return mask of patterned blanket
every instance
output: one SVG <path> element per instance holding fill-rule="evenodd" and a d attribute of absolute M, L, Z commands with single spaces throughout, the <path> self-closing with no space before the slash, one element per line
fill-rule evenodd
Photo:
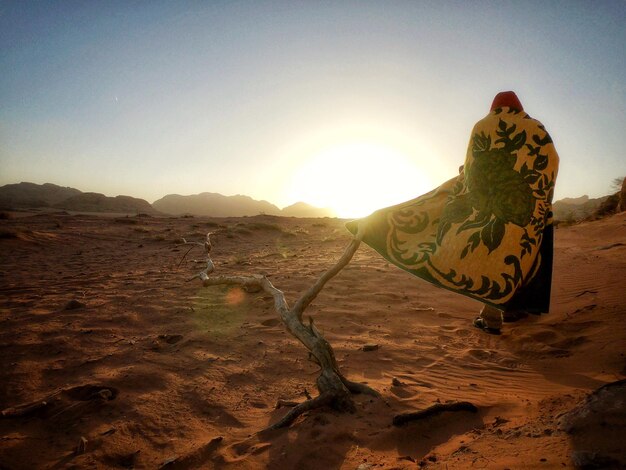
<path fill-rule="evenodd" d="M 459 175 L 430 192 L 410 201 L 377 211 L 365 218 L 348 223 L 347 228 L 355 234 L 359 225 L 364 234 L 362 240 L 395 265 L 436 285 L 473 298 L 501 309 L 524 309 L 538 313 L 549 311 L 553 238 L 551 205 L 559 159 L 551 138 L 541 123 L 522 111 L 509 107 L 497 107 L 475 125 L 472 131 L 465 163 Z"/>

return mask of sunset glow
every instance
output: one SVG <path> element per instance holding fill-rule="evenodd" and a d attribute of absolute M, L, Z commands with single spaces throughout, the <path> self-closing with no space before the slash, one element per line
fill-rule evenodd
<path fill-rule="evenodd" d="M 380 208 L 399 203 L 417 196 L 429 190 L 431 183 L 418 162 L 390 146 L 375 143 L 361 142 L 350 142 L 330 147 L 311 156 L 295 171 L 290 188 L 290 199 L 306 201 L 318 207 L 330 207 L 341 217 L 349 218 L 365 216 Z"/>
<path fill-rule="evenodd" d="M 544 2 L 531 5 L 521 2 L 320 2 L 61 2 L 3 2 L 0 14 L 0 186 L 19 182 L 50 183 L 108 195 L 129 195 L 153 202 L 169 194 L 219 193 L 228 196 L 242 194 L 283 207 L 299 202 L 332 207 L 342 216 L 360 215 L 420 194 L 453 177 L 464 160 L 472 125 L 486 115 L 496 92 L 515 89 L 529 114 L 546 124 L 563 157 L 554 198 L 607 195 L 612 179 L 625 174 L 626 104 L 623 52 L 625 2 Z"/>

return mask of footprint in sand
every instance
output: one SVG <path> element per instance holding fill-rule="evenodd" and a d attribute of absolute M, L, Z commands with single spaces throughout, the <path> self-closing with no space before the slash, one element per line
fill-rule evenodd
<path fill-rule="evenodd" d="M 273 327 L 278 325 L 281 321 L 279 319 L 275 318 L 270 318 L 272 319 L 268 319 L 261 322 L 261 325 L 269 327 Z"/>

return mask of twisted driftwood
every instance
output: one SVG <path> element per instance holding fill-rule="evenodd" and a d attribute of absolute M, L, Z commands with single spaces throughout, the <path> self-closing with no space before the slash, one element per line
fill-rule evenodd
<path fill-rule="evenodd" d="M 299 340 L 310 352 L 310 356 L 322 369 L 316 381 L 319 395 L 295 406 L 280 420 L 267 429 L 276 429 L 289 426 L 295 419 L 305 412 L 318 407 L 329 406 L 342 411 L 354 411 L 355 407 L 351 395 L 361 393 L 381 397 L 378 392 L 366 385 L 348 380 L 340 371 L 332 348 L 315 326 L 312 318 L 306 326 L 302 321 L 303 312 L 317 296 L 328 281 L 338 274 L 350 261 L 361 243 L 363 231 L 359 230 L 337 263 L 327 271 L 305 292 L 301 296 L 292 308 L 288 306 L 283 292 L 276 288 L 266 277 L 261 275 L 243 276 L 210 276 L 215 267 L 210 255 L 212 246 L 210 239 L 212 232 L 208 233 L 204 243 L 183 241 L 183 245 L 191 245 L 190 251 L 195 245 L 203 248 L 206 254 L 206 268 L 189 280 L 200 279 L 205 287 L 217 285 L 240 285 L 247 291 L 264 291 L 273 297 L 275 308 L 289 332 Z"/>

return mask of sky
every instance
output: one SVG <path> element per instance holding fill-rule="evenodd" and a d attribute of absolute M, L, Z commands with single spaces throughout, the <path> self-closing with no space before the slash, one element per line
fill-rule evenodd
<path fill-rule="evenodd" d="M 47 182 L 110 195 L 125 194 L 153 201 L 169 193 L 192 194 L 208 191 L 228 195 L 243 194 L 284 207 L 299 200 L 337 208 L 340 215 L 353 216 L 418 196 L 456 175 L 464 159 L 472 126 L 487 113 L 495 93 L 514 89 L 530 115 L 542 121 L 552 136 L 561 159 L 555 198 L 607 195 L 614 178 L 626 175 L 626 1 L 283 1 L 0 1 L 0 185 L 22 181 Z"/>

